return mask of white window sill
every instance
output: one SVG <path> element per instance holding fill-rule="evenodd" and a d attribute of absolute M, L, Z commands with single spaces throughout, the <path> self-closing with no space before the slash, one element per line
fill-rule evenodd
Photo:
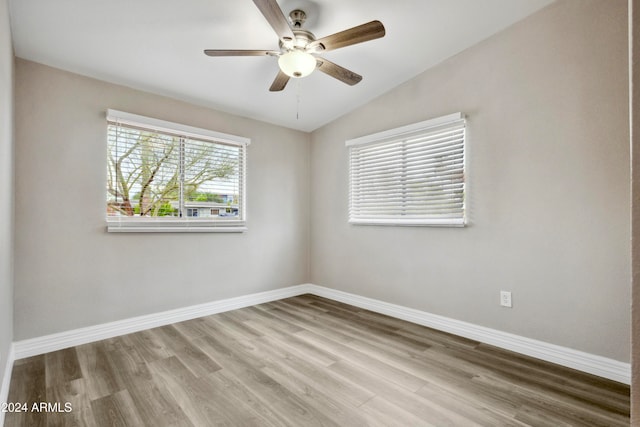
<path fill-rule="evenodd" d="M 246 225 L 240 221 L 218 221 L 196 220 L 168 220 L 164 219 L 160 220 L 127 220 L 117 219 L 107 221 L 107 232 L 112 233 L 241 233 L 247 231 Z"/>
<path fill-rule="evenodd" d="M 441 220 L 409 220 L 387 219 L 351 219 L 348 223 L 355 225 L 367 225 L 390 226 L 432 227 L 465 227 L 467 222 L 463 219 L 451 220 L 453 219 Z"/>

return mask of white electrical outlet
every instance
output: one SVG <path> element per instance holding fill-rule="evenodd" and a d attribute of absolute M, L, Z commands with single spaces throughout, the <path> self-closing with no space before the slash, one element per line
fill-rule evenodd
<path fill-rule="evenodd" d="M 512 308 L 512 296 L 510 291 L 500 291 L 500 305 L 505 307 Z"/>

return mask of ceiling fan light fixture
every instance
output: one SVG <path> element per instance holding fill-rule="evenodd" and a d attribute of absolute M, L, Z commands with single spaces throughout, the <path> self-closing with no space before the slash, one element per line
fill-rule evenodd
<path fill-rule="evenodd" d="M 265 56 L 278 57 L 279 71 L 268 91 L 275 92 L 282 91 L 291 78 L 302 78 L 308 76 L 317 68 L 321 72 L 352 86 L 363 80 L 361 76 L 347 69 L 315 55 L 325 52 L 381 38 L 385 35 L 385 29 L 383 24 L 376 20 L 317 39 L 311 32 L 303 28 L 307 13 L 297 8 L 289 14 L 290 20 L 287 20 L 277 0 L 252 0 L 275 32 L 279 40 L 279 50 L 255 50 L 205 49 L 204 54 L 214 57 L 227 56 Z"/>
<path fill-rule="evenodd" d="M 287 76 L 295 78 L 301 78 L 309 75 L 316 69 L 316 58 L 312 55 L 306 52 L 298 50 L 292 50 L 280 56 L 278 62 L 280 68 Z"/>

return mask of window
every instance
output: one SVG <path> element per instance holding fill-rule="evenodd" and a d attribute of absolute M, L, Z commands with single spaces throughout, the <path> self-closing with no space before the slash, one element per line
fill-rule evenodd
<path fill-rule="evenodd" d="M 246 147 L 249 143 L 248 139 L 117 111 L 109 110 L 107 114 L 108 137 L 107 186 L 106 208 L 108 231 L 176 231 L 181 232 L 204 231 L 244 231 L 246 217 L 245 208 L 245 181 Z M 200 209 L 212 211 L 222 204 L 237 215 L 209 217 L 201 214 Z"/>
<path fill-rule="evenodd" d="M 461 112 L 450 115 L 347 141 L 349 149 L 349 173 L 350 177 L 349 206 L 349 222 L 354 224 L 397 225 L 465 226 L 465 120 Z"/>

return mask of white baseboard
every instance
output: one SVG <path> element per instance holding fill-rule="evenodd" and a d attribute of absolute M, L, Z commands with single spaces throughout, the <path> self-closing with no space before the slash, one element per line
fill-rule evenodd
<path fill-rule="evenodd" d="M 630 384 L 631 370 L 630 364 L 568 348 L 476 325 L 414 309 L 311 284 L 295 286 L 207 303 L 74 330 L 16 342 L 14 344 L 15 358 L 19 359 L 78 345 L 178 322 L 276 300 L 308 293 L 353 305 L 362 308 L 485 343 L 623 383 Z"/>
<path fill-rule="evenodd" d="M 299 295 L 310 292 L 307 285 L 294 286 L 237 297 L 141 316 L 73 330 L 15 342 L 15 358 L 20 359 L 58 350 L 144 330 L 205 316 Z"/>
<path fill-rule="evenodd" d="M 533 357 L 560 365 L 606 378 L 626 384 L 630 384 L 631 378 L 631 364 L 596 355 L 504 332 L 410 308 L 323 287 L 310 285 L 310 293 L 327 298 L 432 328 Z"/>
<path fill-rule="evenodd" d="M 11 344 L 5 363 L 4 371 L 2 379 L 2 383 L 0 385 L 0 403 L 6 403 L 8 399 L 11 377 L 15 358 L 14 353 L 14 344 Z M 0 426 L 4 425 L 5 412 L 0 411 Z"/>

